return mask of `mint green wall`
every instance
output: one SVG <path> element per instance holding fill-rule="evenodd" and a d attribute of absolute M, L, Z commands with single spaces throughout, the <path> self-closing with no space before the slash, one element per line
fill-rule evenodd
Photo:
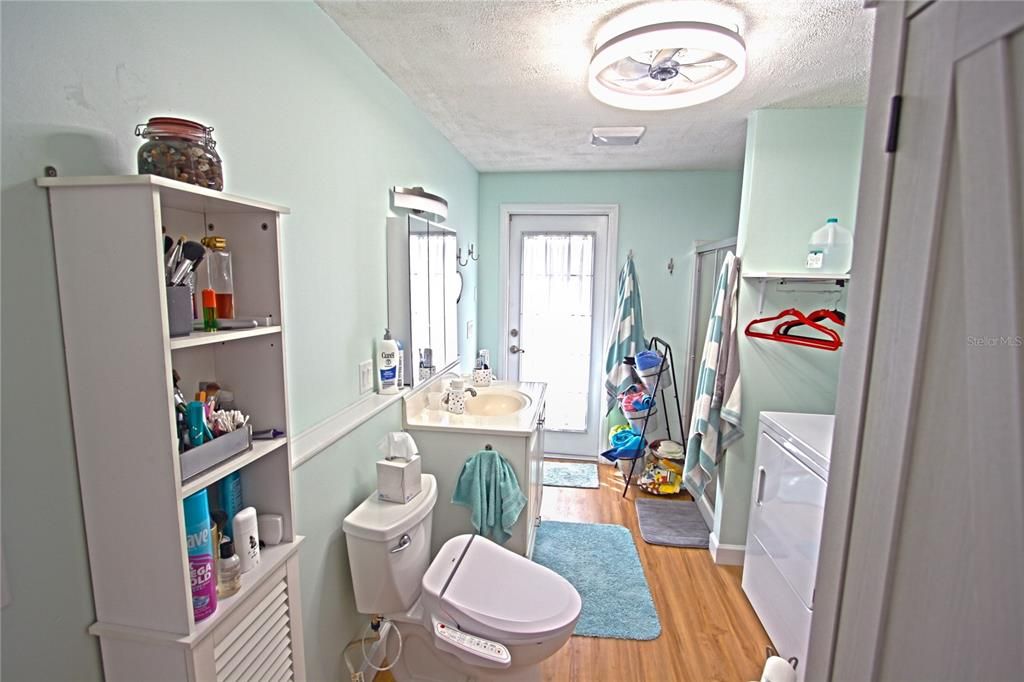
<path fill-rule="evenodd" d="M 366 620 L 355 620 L 356 611 L 345 537 L 341 527 L 342 519 L 376 487 L 376 468 L 366 463 L 378 460 L 377 449 L 382 433 L 401 429 L 401 404 L 396 404 L 359 427 L 340 441 L 293 471 L 294 482 L 301 493 L 295 501 L 300 533 L 306 534 L 300 564 L 303 618 L 308 680 L 348 680 L 348 671 L 342 658 L 342 647 L 356 635 L 353 629 L 366 627 Z M 354 663 L 362 659 L 357 647 L 349 654 Z"/>
<path fill-rule="evenodd" d="M 507 203 L 598 203 L 619 205 L 619 224 L 617 268 L 621 267 L 629 250 L 633 250 L 643 302 L 645 333 L 665 337 L 679 358 L 685 353 L 692 275 L 694 240 L 716 240 L 736 235 L 741 176 L 739 171 L 635 171 L 627 172 L 574 172 L 486 173 L 480 174 L 479 215 L 479 321 L 479 346 L 491 349 L 498 371 L 502 370 L 505 340 L 499 339 L 500 258 L 499 253 L 500 205 Z M 677 265 L 673 275 L 668 274 L 667 263 L 672 257 Z M 612 276 L 612 296 L 618 274 Z"/>
<path fill-rule="evenodd" d="M 94 619 L 75 465 L 46 194 L 33 183 L 47 165 L 54 164 L 62 175 L 135 173 L 135 128 L 150 115 L 175 114 L 212 124 L 225 162 L 226 190 L 288 205 L 294 211 L 284 222 L 284 267 L 292 428 L 300 433 L 357 399 L 357 362 L 369 358 L 386 322 L 384 230 L 389 186 L 421 184 L 448 198 L 460 242 L 476 242 L 478 173 L 317 6 L 311 3 L 2 3 L 2 413 L 2 495 L 3 543 L 12 602 L 2 613 L 2 679 L 82 680 L 100 678 L 98 646 L 85 630 Z M 339 652 L 358 627 L 339 543 L 341 517 L 373 488 L 375 443 L 399 422 L 392 409 L 296 471 L 298 529 L 310 537 L 301 557 L 311 677 L 341 679 Z M 476 338 L 466 340 L 465 323 L 476 316 L 476 301 L 467 296 L 460 308 L 460 337 L 473 350 Z M 128 377 L 111 377 L 111 400 L 137 391 Z M 469 292 L 475 287 L 476 264 L 464 270 Z"/>
<path fill-rule="evenodd" d="M 831 216 L 852 231 L 854 225 L 865 113 L 860 109 L 821 109 L 813 110 L 759 110 L 749 117 L 737 251 L 744 271 L 802 272 L 809 235 Z M 832 352 L 748 338 L 740 332 L 739 350 L 742 382 L 744 438 L 728 451 L 721 470 L 714 528 L 721 544 L 745 545 L 759 415 L 760 411 L 833 412 L 841 351 Z M 810 311 L 837 302 L 837 294 L 786 293 L 770 283 L 764 305 L 764 317 L 791 306 Z M 739 301 L 739 330 L 758 315 L 758 289 L 755 281 L 743 281 Z"/>

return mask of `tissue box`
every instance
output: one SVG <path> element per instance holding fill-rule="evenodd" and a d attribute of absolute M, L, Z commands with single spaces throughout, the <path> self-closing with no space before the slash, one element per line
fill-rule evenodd
<path fill-rule="evenodd" d="M 410 459 L 386 459 L 378 460 L 376 464 L 378 480 L 377 490 L 379 500 L 405 504 L 421 492 L 421 460 L 419 455 L 415 455 Z"/>

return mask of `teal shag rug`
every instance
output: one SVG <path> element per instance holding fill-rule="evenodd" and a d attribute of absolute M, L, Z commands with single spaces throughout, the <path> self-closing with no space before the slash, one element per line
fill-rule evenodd
<path fill-rule="evenodd" d="M 543 468 L 543 485 L 547 486 L 585 488 L 599 488 L 599 482 L 597 464 L 589 463 L 570 463 L 545 461 Z"/>
<path fill-rule="evenodd" d="M 544 520 L 537 531 L 533 555 L 533 561 L 549 568 L 565 578 L 576 588 L 582 598 L 582 612 L 573 634 L 582 636 L 652 641 L 661 635 L 661 626 L 632 535 L 626 527 L 615 525 L 562 522 Z"/>

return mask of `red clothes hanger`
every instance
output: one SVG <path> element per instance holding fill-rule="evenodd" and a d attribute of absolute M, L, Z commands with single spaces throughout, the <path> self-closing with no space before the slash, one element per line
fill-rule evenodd
<path fill-rule="evenodd" d="M 837 332 L 811 319 L 799 310 L 793 308 L 784 310 L 772 317 L 754 319 L 744 328 L 747 336 L 826 350 L 835 351 L 842 346 L 842 342 Z M 798 324 L 805 325 L 822 334 L 827 338 L 810 337 L 795 335 L 787 335 L 781 330 Z M 782 320 L 785 318 L 792 318 L 776 326 L 772 333 L 753 330 L 756 325 Z"/>
<path fill-rule="evenodd" d="M 845 326 L 846 315 L 842 312 L 836 309 L 829 309 L 821 308 L 805 315 L 805 317 L 813 322 L 821 322 L 825 320 L 830 321 L 839 326 Z M 790 336 L 793 329 L 803 325 L 804 323 L 800 321 L 788 321 L 779 324 L 775 329 L 775 333 L 779 333 Z"/>

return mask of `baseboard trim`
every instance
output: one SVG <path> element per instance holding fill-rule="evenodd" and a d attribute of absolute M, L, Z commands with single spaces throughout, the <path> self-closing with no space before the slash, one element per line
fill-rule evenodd
<path fill-rule="evenodd" d="M 745 545 L 740 545 L 720 544 L 716 533 L 712 532 L 709 537 L 709 551 L 714 562 L 719 565 L 742 565 L 744 561 L 745 549 Z"/>
<path fill-rule="evenodd" d="M 707 528 L 712 529 L 714 528 L 714 512 L 706 496 L 701 496 L 697 501 L 698 508 L 706 524 Z"/>

